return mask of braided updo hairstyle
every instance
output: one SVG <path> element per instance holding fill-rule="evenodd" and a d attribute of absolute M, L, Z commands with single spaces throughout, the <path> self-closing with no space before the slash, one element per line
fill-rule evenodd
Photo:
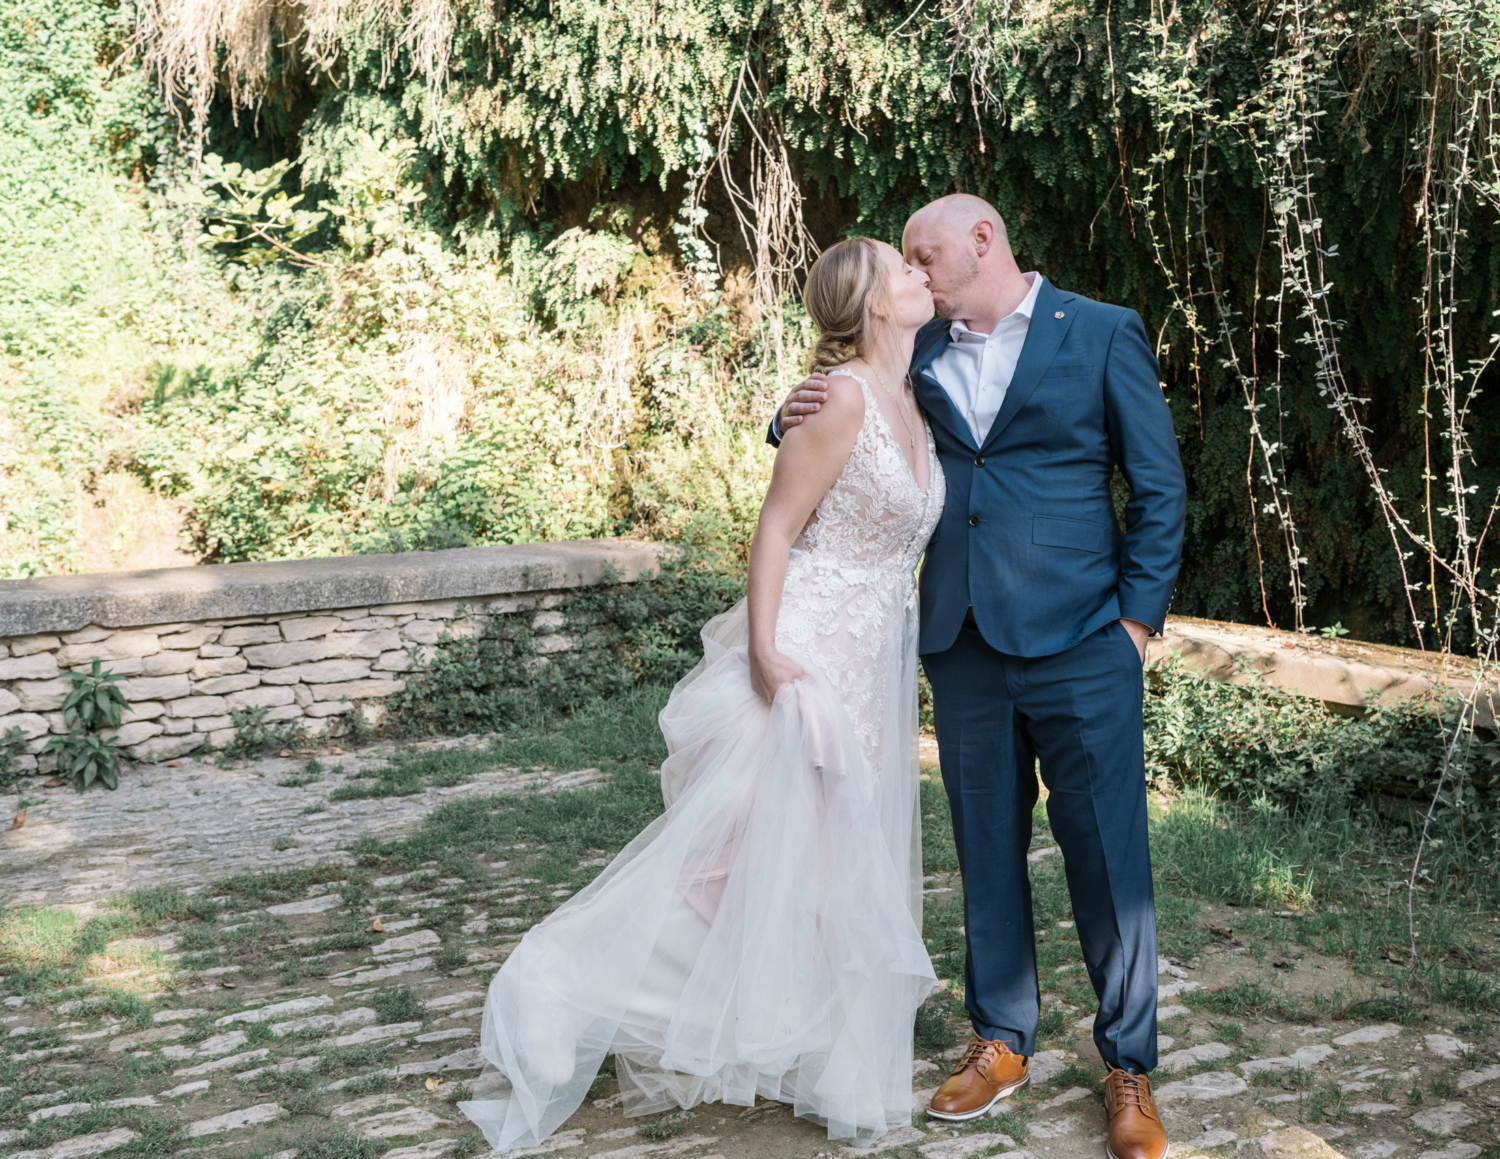
<path fill-rule="evenodd" d="M 819 333 L 809 357 L 809 369 L 815 371 L 829 370 L 862 355 L 870 333 L 871 321 L 869 306 L 872 297 L 884 295 L 888 289 L 888 274 L 876 243 L 870 238 L 855 238 L 839 242 L 825 250 L 809 270 L 804 289 L 804 304 Z"/>

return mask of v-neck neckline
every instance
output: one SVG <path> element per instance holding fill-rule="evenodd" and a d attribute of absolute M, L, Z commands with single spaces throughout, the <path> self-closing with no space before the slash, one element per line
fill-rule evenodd
<path fill-rule="evenodd" d="M 918 407 L 919 415 L 924 434 L 924 447 L 929 469 L 929 482 L 927 487 L 922 487 L 917 478 L 914 466 L 899 449 L 899 442 L 892 427 L 874 395 L 874 390 L 864 378 L 851 370 L 841 366 L 828 372 L 828 376 L 839 375 L 850 377 L 860 384 L 867 394 L 879 420 L 884 426 L 888 436 L 896 447 L 900 459 L 907 468 L 909 478 L 918 494 L 926 498 L 931 491 L 933 475 L 933 456 L 932 437 L 925 418 Z"/>

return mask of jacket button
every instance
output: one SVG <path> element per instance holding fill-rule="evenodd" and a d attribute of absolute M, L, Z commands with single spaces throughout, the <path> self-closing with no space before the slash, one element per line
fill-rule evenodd
<path fill-rule="evenodd" d="M 985 460 L 983 456 L 975 458 L 975 466 L 982 468 L 985 464 Z"/>
<path fill-rule="evenodd" d="M 971 515 L 969 518 L 969 524 L 971 527 L 979 525 L 980 519 L 978 515 Z"/>

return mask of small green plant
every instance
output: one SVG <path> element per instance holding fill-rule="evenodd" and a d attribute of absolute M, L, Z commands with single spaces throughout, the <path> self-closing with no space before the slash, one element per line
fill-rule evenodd
<path fill-rule="evenodd" d="M 1301 1067 L 1297 1067 L 1290 1070 L 1282 1072 L 1283 1085 L 1289 1084 L 1293 1087 L 1304 1090 L 1311 1088 L 1317 1083 L 1316 1074 Z"/>
<path fill-rule="evenodd" d="M 1233 1022 L 1225 1022 L 1216 1027 L 1214 1033 L 1215 1040 L 1227 1044 L 1237 1043 L 1241 1041 L 1245 1030 L 1241 1024 Z"/>
<path fill-rule="evenodd" d="M 1447 1099 L 1456 1095 L 1458 1090 L 1456 1083 L 1450 1075 L 1437 1075 L 1430 1080 L 1429 1087 L 1433 1095 L 1440 1099 Z"/>
<path fill-rule="evenodd" d="M 455 1141 L 451 1154 L 457 1159 L 469 1159 L 487 1149 L 484 1137 L 479 1131 L 471 1129 L 458 1137 Z"/>
<path fill-rule="evenodd" d="M 425 1006 L 409 986 L 401 985 L 381 991 L 370 998 L 370 1004 L 376 1011 L 382 1023 L 392 1023 L 420 1021 L 425 1017 Z"/>
<path fill-rule="evenodd" d="M 1420 1105 L 1423 1101 L 1424 1096 L 1420 1086 L 1414 1084 L 1406 1094 L 1406 1100 L 1409 1106 L 1414 1106 Z"/>
<path fill-rule="evenodd" d="M 1038 1039 L 1050 1039 L 1062 1035 L 1066 1027 L 1067 1018 L 1062 1008 L 1057 1006 L 1048 1006 L 1042 1010 L 1038 1023 L 1037 1034 Z"/>
<path fill-rule="evenodd" d="M 7 790 L 14 786 L 20 775 L 19 757 L 25 753 L 28 743 L 25 732 L 19 727 L 12 726 L 0 735 L 0 791 Z"/>
<path fill-rule="evenodd" d="M 94 659 L 87 673 L 69 672 L 72 687 L 63 701 L 62 712 L 66 733 L 50 738 L 44 751 L 57 755 L 59 775 L 73 777 L 78 790 L 87 789 L 97 778 L 111 790 L 117 788 L 119 769 L 119 745 L 116 737 L 104 735 L 106 731 L 118 729 L 128 702 L 118 684 L 125 678 L 117 673 L 103 671 L 100 660 Z"/>
<path fill-rule="evenodd" d="M 456 942 L 449 942 L 444 945 L 439 955 L 438 962 L 439 966 L 444 969 L 453 969 L 463 966 L 467 960 L 467 955 L 462 945 Z"/>
<path fill-rule="evenodd" d="M 682 1133 L 694 1116 L 690 1111 L 680 1111 L 641 1126 L 637 1130 L 638 1135 L 653 1141 L 659 1141 L 674 1137 Z"/>
<path fill-rule="evenodd" d="M 272 849 L 279 852 L 288 850 L 298 848 L 298 842 L 294 839 L 284 835 L 275 837 L 271 844 Z"/>
<path fill-rule="evenodd" d="M 916 1012 L 914 1031 L 914 1045 L 920 1053 L 935 1053 L 952 1047 L 958 1038 L 949 1021 L 955 1002 L 945 990 L 940 990 L 925 1001 Z"/>
<path fill-rule="evenodd" d="M 1068 1063 L 1052 1081 L 1054 1086 L 1059 1089 L 1081 1086 L 1088 1087 L 1097 1091 L 1102 1089 L 1101 1072 L 1091 1067 L 1082 1066 L 1076 1063 Z"/>
<path fill-rule="evenodd" d="M 1306 1115 L 1312 1119 L 1324 1119 L 1331 1121 L 1341 1118 L 1346 1112 L 1346 1094 L 1337 1083 L 1329 1083 L 1311 1092 L 1306 1103 Z"/>
<path fill-rule="evenodd" d="M 303 787 L 321 780 L 324 769 L 320 761 L 315 757 L 309 759 L 305 764 L 300 774 L 286 777 L 277 782 L 280 787 L 296 788 Z"/>
<path fill-rule="evenodd" d="M 1330 626 L 1320 629 L 1321 636 L 1326 639 L 1337 639 L 1349 635 L 1349 630 L 1343 627 L 1342 622 L 1337 622 Z"/>
<path fill-rule="evenodd" d="M 249 708 L 232 708 L 229 714 L 235 735 L 223 750 L 225 756 L 236 760 L 253 758 L 265 755 L 272 750 L 302 744 L 305 739 L 305 729 L 293 722 L 267 722 L 268 709 L 264 707 Z"/>

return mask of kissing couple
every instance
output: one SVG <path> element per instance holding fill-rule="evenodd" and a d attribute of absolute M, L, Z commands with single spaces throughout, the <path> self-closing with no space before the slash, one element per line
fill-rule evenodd
<path fill-rule="evenodd" d="M 931 683 L 940 759 L 962 874 L 967 952 L 962 991 L 974 1036 L 925 1113 L 946 1123 L 977 1119 L 1028 1082 L 1040 1011 L 1027 859 L 1040 770 L 1097 1011 L 1092 1035 L 1106 1066 L 1109 1159 L 1163 1159 L 1168 1145 L 1148 1077 L 1156 1062 L 1157 949 L 1147 826 L 1142 709 L 1145 638 L 1162 630 L 1180 560 L 1186 486 L 1159 369 L 1138 314 L 1066 292 L 1017 266 L 999 212 L 975 196 L 951 195 L 922 208 L 906 223 L 901 250 L 864 237 L 833 244 L 809 270 L 803 300 L 818 333 L 808 377 L 777 414 L 768 440 L 779 449 L 752 546 L 747 598 L 703 627 L 704 659 L 675 688 L 659 719 L 670 755 L 660 770 L 666 809 L 588 886 L 528 932 L 489 985 L 480 1046 L 499 1077 L 499 1097 L 458 1104 L 497 1150 L 539 1145 L 581 1105 L 606 1056 L 613 1054 L 625 1113 L 643 1115 L 713 1100 L 751 1107 L 758 1096 L 783 1102 L 836 1138 L 866 1143 L 911 1122 L 914 1013 L 937 983 L 922 936 L 917 683 L 919 657 Z M 1129 494 L 1120 521 L 1113 498 L 1117 469 Z"/>

